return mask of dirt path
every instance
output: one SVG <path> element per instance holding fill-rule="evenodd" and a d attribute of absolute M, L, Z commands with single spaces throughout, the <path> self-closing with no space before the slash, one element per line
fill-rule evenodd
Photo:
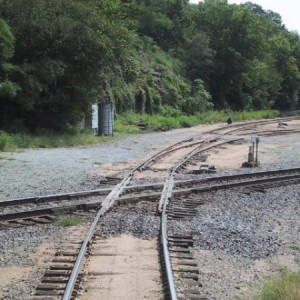
<path fill-rule="evenodd" d="M 149 241 L 135 238 L 131 236 L 123 235 L 122 236 L 98 240 L 93 247 L 93 253 L 90 257 L 86 268 L 87 274 L 84 278 L 85 284 L 83 284 L 85 292 L 80 296 L 80 300 L 107 299 L 105 300 L 116 299 L 130 300 L 151 299 L 156 300 L 163 299 L 163 295 L 161 283 L 158 253 L 158 245 L 157 240 L 153 240 Z"/>

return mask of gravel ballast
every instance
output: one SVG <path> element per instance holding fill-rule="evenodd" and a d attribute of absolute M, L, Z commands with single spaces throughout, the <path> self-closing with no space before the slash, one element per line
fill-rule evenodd
<path fill-rule="evenodd" d="M 186 221 L 172 221 L 170 228 L 171 233 L 181 234 L 192 233 L 194 240 L 194 255 L 199 265 L 199 275 L 202 295 L 211 299 L 232 299 L 255 293 L 254 285 L 259 286 L 262 278 L 274 276 L 281 270 L 286 268 L 295 272 L 300 271 L 299 266 L 300 246 L 299 242 L 300 228 L 299 224 L 300 208 L 300 184 L 286 187 L 267 189 L 263 193 L 253 192 L 249 195 L 237 190 L 225 191 L 219 191 L 215 193 L 198 195 L 200 199 L 204 200 L 204 204 L 198 207 L 197 214 L 193 219 Z"/>

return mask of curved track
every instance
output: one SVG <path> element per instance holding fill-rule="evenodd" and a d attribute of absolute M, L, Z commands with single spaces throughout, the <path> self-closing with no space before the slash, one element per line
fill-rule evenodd
<path fill-rule="evenodd" d="M 230 135 L 235 132 L 242 130 L 244 130 L 244 134 L 252 134 L 261 132 L 263 136 L 264 131 L 260 129 L 256 129 L 257 126 L 271 124 L 282 124 L 291 121 L 295 121 L 300 119 L 299 115 L 294 117 L 290 117 L 271 119 L 255 121 L 249 121 L 251 122 L 233 124 L 226 126 L 225 126 L 204 132 L 204 134 L 213 134 L 226 135 Z M 299 130 L 294 131 L 284 130 L 282 130 L 278 125 L 278 129 L 265 131 L 266 136 L 267 135 L 271 135 L 271 134 L 275 135 L 278 134 L 299 132 Z M 254 130 L 250 132 L 249 131 L 249 130 Z"/>

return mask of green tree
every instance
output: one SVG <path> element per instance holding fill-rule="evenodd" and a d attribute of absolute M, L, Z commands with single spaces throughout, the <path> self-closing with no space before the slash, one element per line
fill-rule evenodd
<path fill-rule="evenodd" d="M 187 41 L 185 49 L 184 58 L 186 76 L 193 81 L 198 78 L 201 78 L 207 81 L 211 72 L 211 68 L 213 65 L 213 61 L 214 51 L 210 48 L 209 43 L 209 39 L 205 33 L 200 31 L 196 33 L 191 39 Z"/>
<path fill-rule="evenodd" d="M 9 62 L 12 57 L 14 53 L 14 46 L 15 40 L 10 28 L 6 22 L 2 19 L 0 19 L 0 128 L 6 125 L 7 121 L 7 117 L 9 116 L 9 107 L 8 103 L 11 98 L 16 96 L 17 92 L 20 90 L 19 86 L 15 83 L 11 81 L 10 76 L 11 72 L 15 67 Z"/>
<path fill-rule="evenodd" d="M 82 1 L 78 0 L 17 0 L 13 1 L 3 0 L 0 4 L 0 13 L 10 25 L 16 38 L 15 51 L 13 63 L 19 67 L 14 73 L 14 79 L 23 89 L 11 103 L 11 107 L 16 111 L 16 118 L 24 120 L 26 126 L 32 129 L 40 127 L 48 127 L 59 129 L 68 124 L 75 124 L 83 118 L 89 112 L 90 104 L 98 98 L 101 89 L 105 88 L 105 72 L 114 72 L 118 68 L 122 68 L 127 56 L 127 50 L 130 45 L 131 34 L 126 27 L 119 1 L 97 0 Z"/>
<path fill-rule="evenodd" d="M 269 76 L 264 77 L 270 82 L 266 86 L 270 87 L 270 92 L 275 108 L 283 110 L 295 109 L 299 104 L 298 96 L 300 83 L 299 80 L 300 56 L 300 38 L 298 33 L 294 32 L 289 32 L 282 23 L 281 17 L 278 13 L 271 11 L 264 11 L 261 7 L 251 3 L 244 4 L 251 9 L 259 19 L 262 25 L 259 30 L 264 36 L 265 42 L 263 54 L 261 58 L 268 66 L 270 70 Z"/>
<path fill-rule="evenodd" d="M 210 41 L 210 46 L 215 53 L 208 78 L 203 77 L 213 97 L 213 101 L 218 108 L 249 109 L 269 108 L 273 105 L 278 108 L 291 108 L 297 102 L 298 86 L 299 86 L 298 75 L 299 59 L 297 55 L 299 41 L 287 31 L 282 24 L 280 15 L 271 11 L 264 11 L 260 6 L 250 3 L 242 5 L 228 4 L 227 1 L 208 0 L 198 5 L 198 12 L 194 14 L 195 28 L 206 33 Z"/>
<path fill-rule="evenodd" d="M 282 80 L 281 81 L 280 89 L 278 97 L 275 100 L 275 107 L 281 110 L 285 110 L 296 109 L 299 105 L 299 95 L 298 97 L 300 82 L 300 62 L 299 58 L 300 50 L 300 40 L 298 35 L 293 33 L 289 33 L 286 31 L 282 31 L 282 32 L 269 38 L 270 51 L 272 51 L 275 62 L 276 70 L 280 75 Z"/>
<path fill-rule="evenodd" d="M 182 46 L 185 42 L 185 30 L 190 26 L 190 21 L 188 11 L 188 0 L 155 0 L 151 1 L 145 0 L 139 0 L 138 17 L 138 31 L 140 35 L 145 35 L 152 38 L 160 47 L 167 51 L 171 50 L 176 53 L 180 52 Z"/>
<path fill-rule="evenodd" d="M 213 109 L 214 105 L 213 104 L 210 100 L 211 100 L 211 95 L 206 91 L 204 87 L 203 82 L 201 79 L 195 79 L 192 88 L 192 92 L 191 96 L 187 97 L 183 103 L 181 109 L 188 114 L 203 113 L 209 110 Z"/>
<path fill-rule="evenodd" d="M 239 109 L 243 107 L 243 100 L 241 96 L 242 83 L 241 80 L 241 75 L 244 71 L 244 64 L 247 57 L 251 56 L 254 51 L 252 36 L 249 35 L 249 24 L 251 17 L 249 10 L 244 9 L 239 6 L 227 4 L 227 1 L 207 1 L 199 6 L 199 13 L 196 20 L 196 23 L 199 29 L 205 31 L 208 35 L 211 42 L 211 46 L 215 52 L 214 61 L 214 69 L 208 82 L 215 103 L 217 107 L 223 107 L 230 106 L 233 108 Z"/>
<path fill-rule="evenodd" d="M 12 57 L 14 52 L 14 46 L 15 40 L 13 35 L 7 23 L 2 19 L 0 19 L 0 95 L 5 97 L 6 96 L 8 97 L 15 96 L 19 89 L 17 85 L 10 81 L 9 77 L 10 71 L 14 68 L 12 64 L 9 63 L 9 61 Z"/>

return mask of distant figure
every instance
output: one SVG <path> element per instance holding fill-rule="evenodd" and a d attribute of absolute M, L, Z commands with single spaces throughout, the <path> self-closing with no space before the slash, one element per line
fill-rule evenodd
<path fill-rule="evenodd" d="M 288 125 L 287 123 L 284 123 L 280 120 L 278 124 L 278 127 L 281 128 L 285 126 L 289 126 Z"/>
<path fill-rule="evenodd" d="M 233 121 L 232 120 L 230 116 L 227 120 L 227 124 L 229 125 L 232 124 Z"/>
<path fill-rule="evenodd" d="M 252 146 L 249 146 L 248 159 L 248 163 L 253 163 L 254 161 L 254 150 Z"/>

